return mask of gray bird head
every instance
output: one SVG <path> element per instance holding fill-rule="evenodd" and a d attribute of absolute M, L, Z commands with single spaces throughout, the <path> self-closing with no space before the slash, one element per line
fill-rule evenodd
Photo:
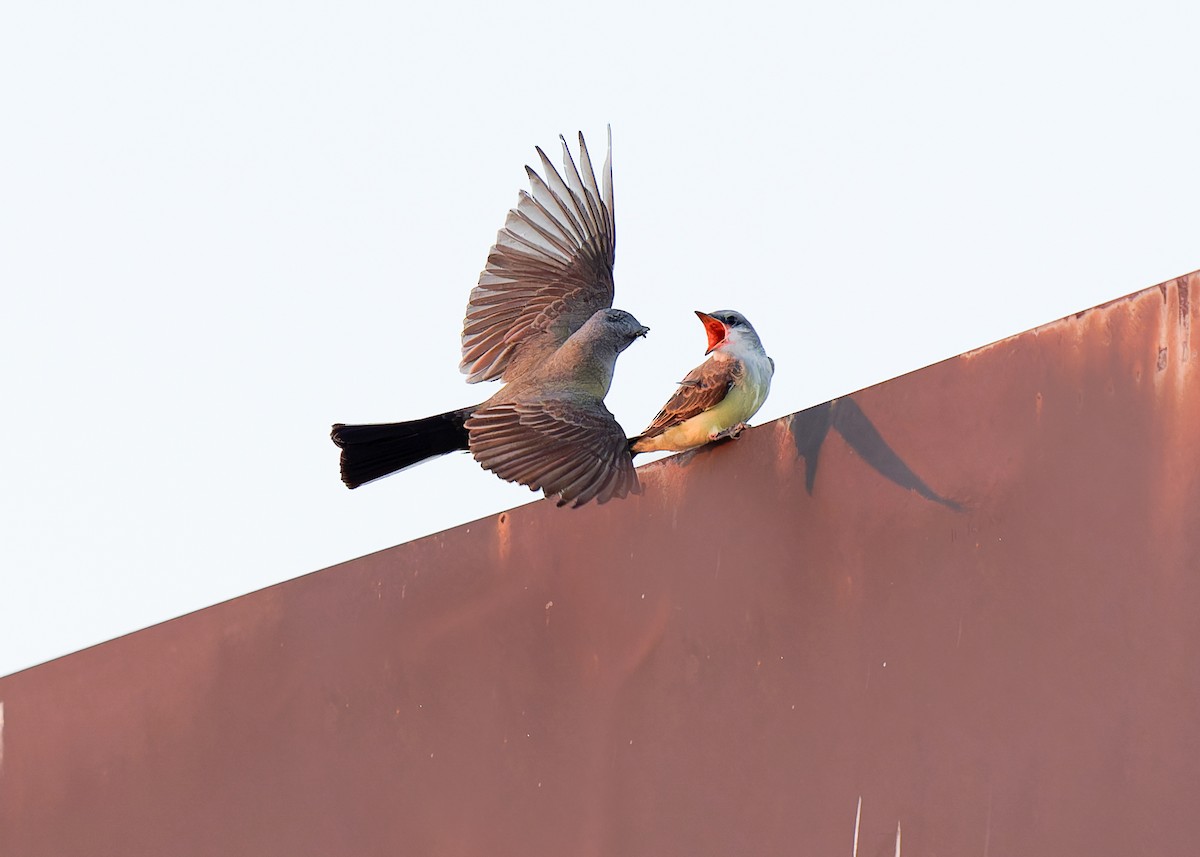
<path fill-rule="evenodd" d="M 705 326 L 708 337 L 708 347 L 706 354 L 718 349 L 727 349 L 750 348 L 762 351 L 761 342 L 755 330 L 748 320 L 739 312 L 731 310 L 719 310 L 711 313 L 695 312 Z"/>
<path fill-rule="evenodd" d="M 610 345 L 619 354 L 639 337 L 644 337 L 649 332 L 649 328 L 641 324 L 631 313 L 618 309 L 610 308 L 596 311 L 580 329 L 579 334 L 598 344 Z"/>

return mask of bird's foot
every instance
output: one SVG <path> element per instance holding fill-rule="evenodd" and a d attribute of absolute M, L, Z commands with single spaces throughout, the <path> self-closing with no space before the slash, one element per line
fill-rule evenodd
<path fill-rule="evenodd" d="M 726 439 L 737 439 L 743 431 L 749 428 L 748 424 L 741 422 L 725 430 L 710 435 L 710 440 L 714 441 Z"/>

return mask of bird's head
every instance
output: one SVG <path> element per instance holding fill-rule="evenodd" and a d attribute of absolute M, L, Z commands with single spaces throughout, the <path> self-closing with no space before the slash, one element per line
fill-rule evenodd
<path fill-rule="evenodd" d="M 590 329 L 589 336 L 594 336 L 598 341 L 612 342 L 618 353 L 622 351 L 638 338 L 643 337 L 649 332 L 649 328 L 643 325 L 630 313 L 623 310 L 610 308 L 598 311 L 591 317 L 581 330 Z"/>
<path fill-rule="evenodd" d="M 743 344 L 760 346 L 756 331 L 744 316 L 733 310 L 720 310 L 710 313 L 694 311 L 704 325 L 708 339 L 708 347 L 705 353 L 710 354 L 717 349 L 726 349 Z"/>

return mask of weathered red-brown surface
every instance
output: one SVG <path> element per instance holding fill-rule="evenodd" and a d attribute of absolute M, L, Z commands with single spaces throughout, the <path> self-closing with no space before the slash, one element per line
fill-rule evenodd
<path fill-rule="evenodd" d="M 851 854 L 892 856 L 899 824 L 904 855 L 1188 854 L 1200 844 L 1200 361 L 1192 337 L 1200 277 L 1194 274 L 748 432 L 739 441 L 644 468 L 642 497 L 572 512 L 542 502 L 297 579 L 0 680 L 0 855 L 39 855 L 756 855 Z M 870 425 L 934 500 L 900 486 L 905 471 L 872 444 Z M 820 459 L 810 495 L 805 477 Z"/>

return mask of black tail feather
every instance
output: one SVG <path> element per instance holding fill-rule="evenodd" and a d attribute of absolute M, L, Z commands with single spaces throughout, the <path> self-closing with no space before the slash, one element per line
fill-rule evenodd
<path fill-rule="evenodd" d="M 342 450 L 340 462 L 342 480 L 348 488 L 354 488 L 434 457 L 458 450 L 468 450 L 468 433 L 463 424 L 475 408 L 467 408 L 407 422 L 381 424 L 353 425 L 336 424 L 332 427 L 331 439 Z"/>

